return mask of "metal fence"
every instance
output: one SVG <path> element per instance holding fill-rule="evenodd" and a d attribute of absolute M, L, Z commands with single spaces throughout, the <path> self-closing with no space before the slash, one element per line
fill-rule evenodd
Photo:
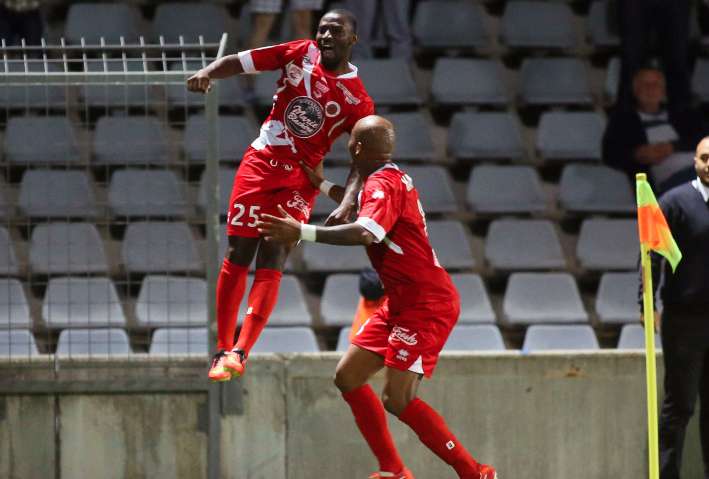
<path fill-rule="evenodd" d="M 220 178 L 231 180 L 238 157 L 220 157 L 218 126 L 246 120 L 238 114 L 241 108 L 238 83 L 226 79 L 205 95 L 187 92 L 184 80 L 193 72 L 224 54 L 227 35 L 219 43 L 0 46 L 0 360 L 51 363 L 58 384 L 44 384 L 44 393 L 62 392 L 60 370 L 89 360 L 144 357 L 140 367 L 151 377 L 135 385 L 132 392 L 176 389 L 169 378 L 164 377 L 169 358 L 186 354 L 207 358 L 213 352 L 216 327 L 208 327 L 214 315 L 214 293 L 220 255 Z M 209 477 L 217 477 L 219 421 L 215 419 L 223 393 L 196 377 L 192 385 L 184 378 L 176 383 L 191 391 L 209 392 Z M 111 389 L 110 378 L 100 377 L 105 389 Z M 12 386 L 19 394 L 24 386 L 15 381 Z"/>

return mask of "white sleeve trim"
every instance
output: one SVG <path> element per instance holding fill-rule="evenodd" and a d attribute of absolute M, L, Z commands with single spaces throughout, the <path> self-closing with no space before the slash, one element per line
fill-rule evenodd
<path fill-rule="evenodd" d="M 360 225 L 375 236 L 376 242 L 380 242 L 386 237 L 386 232 L 382 226 L 372 219 L 368 217 L 359 217 L 355 222 Z"/>
<path fill-rule="evenodd" d="M 237 53 L 237 55 L 241 63 L 244 73 L 250 74 L 257 73 L 259 72 L 256 69 L 254 64 L 252 55 L 250 50 L 244 50 L 246 51 L 241 51 Z"/>

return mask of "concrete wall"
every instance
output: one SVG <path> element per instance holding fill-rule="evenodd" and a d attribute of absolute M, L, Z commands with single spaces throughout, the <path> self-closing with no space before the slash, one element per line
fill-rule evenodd
<path fill-rule="evenodd" d="M 421 396 L 443 414 L 461 441 L 481 460 L 497 465 L 501 478 L 557 478 L 594 479 L 619 476 L 638 478 L 647 476 L 643 355 L 606 352 L 598 354 L 490 355 L 443 356 L 433 379 L 421 385 Z M 64 364 L 56 374 L 47 374 L 49 363 L 0 364 L 0 478 L 199 478 L 206 477 L 206 437 L 204 416 L 206 393 L 179 381 L 204 382 L 205 360 L 195 359 L 159 364 L 146 357 L 102 364 L 83 362 Z M 314 356 L 293 356 L 286 360 L 272 356 L 251 358 L 247 375 L 243 379 L 243 415 L 229 409 L 235 398 L 226 394 L 222 422 L 221 477 L 240 479 L 296 479 L 316 477 L 362 478 L 377 468 L 374 460 L 358 432 L 348 409 L 330 381 L 339 356 L 327 353 Z M 419 478 L 452 479 L 456 476 L 421 444 L 413 433 L 393 417 L 390 424 L 404 460 Z M 686 478 L 702 477 L 696 420 L 690 425 L 684 469 Z M 166 386 L 166 392 L 137 392 L 135 385 L 149 378 L 173 378 L 179 386 Z M 94 385 L 98 377 L 108 378 L 114 391 L 102 391 Z M 52 378 L 60 384 L 59 392 L 49 393 Z M 373 383 L 378 391 L 383 381 L 378 376 Z M 37 387 L 17 388 L 34 381 Z"/>

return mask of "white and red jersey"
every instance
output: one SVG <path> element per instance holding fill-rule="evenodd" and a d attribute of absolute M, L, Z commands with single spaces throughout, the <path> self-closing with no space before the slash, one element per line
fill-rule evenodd
<path fill-rule="evenodd" d="M 367 177 L 360 194 L 360 210 L 356 222 L 375 236 L 376 242 L 367 247 L 367 253 L 384 286 L 385 291 L 389 298 L 389 308 L 394 312 L 436 302 L 458 303 L 459 299 L 457 291 L 448 274 L 440 265 L 430 243 L 427 232 L 425 215 L 411 178 L 392 163 L 388 163 Z"/>
<path fill-rule="evenodd" d="M 277 83 L 272 110 L 261 127 L 260 136 L 250 145 L 255 149 L 266 153 L 279 160 L 302 160 L 314 168 L 327 153 L 335 139 L 344 132 L 349 132 L 359 119 L 374 113 L 374 105 L 358 76 L 357 68 L 349 63 L 350 72 L 337 76 L 323 68 L 320 62 L 320 51 L 313 40 L 299 40 L 267 47 L 239 52 L 238 57 L 246 74 L 279 69 L 283 72 Z"/>

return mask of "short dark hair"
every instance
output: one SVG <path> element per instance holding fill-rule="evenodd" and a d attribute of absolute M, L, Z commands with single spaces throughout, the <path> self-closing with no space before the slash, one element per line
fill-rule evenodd
<path fill-rule="evenodd" d="M 326 12 L 323 16 L 330 14 L 335 14 L 343 17 L 350 25 L 352 29 L 353 33 L 357 34 L 357 20 L 354 14 L 348 10 L 340 8 L 336 8 L 338 9 L 333 9 Z"/>

